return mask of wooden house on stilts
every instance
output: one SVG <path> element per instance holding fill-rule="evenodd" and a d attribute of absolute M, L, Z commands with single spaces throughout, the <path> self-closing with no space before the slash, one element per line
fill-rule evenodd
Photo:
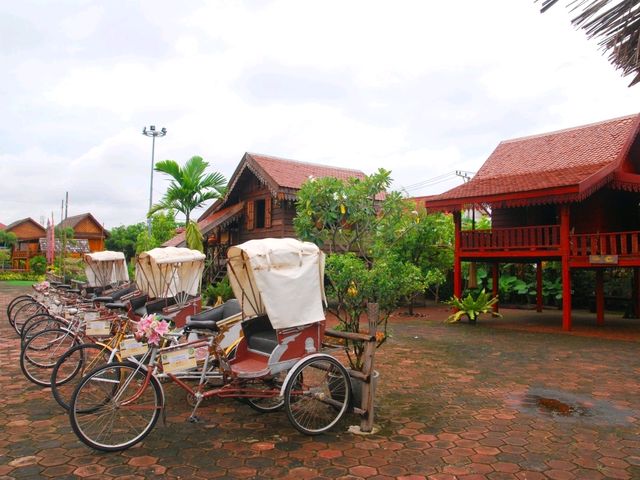
<path fill-rule="evenodd" d="M 563 302 L 562 313 L 563 330 L 572 330 L 571 302 L 571 272 L 576 269 L 593 269 L 595 273 L 596 318 L 598 324 L 604 323 L 604 269 L 613 267 L 633 269 L 632 303 L 637 317 L 640 311 L 640 115 L 633 115 L 574 128 L 501 142 L 473 178 L 468 182 L 425 201 L 426 209 L 453 212 L 455 227 L 454 295 L 460 296 L 462 292 L 462 262 L 485 262 L 493 265 L 493 293 L 497 294 L 499 264 L 505 262 L 535 263 L 537 279 L 537 309 L 542 310 L 542 261 L 561 261 Z M 491 213 L 492 227 L 488 230 L 461 230 L 461 212 L 479 205 L 486 207 Z"/>

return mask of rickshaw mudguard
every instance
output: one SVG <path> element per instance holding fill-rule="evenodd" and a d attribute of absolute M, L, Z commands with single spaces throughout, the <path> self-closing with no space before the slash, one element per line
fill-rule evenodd
<path fill-rule="evenodd" d="M 280 392 L 280 397 L 284 397 L 285 390 L 287 387 L 299 365 L 312 359 L 327 359 L 336 360 L 332 356 L 326 353 L 319 352 L 314 354 L 308 355 L 303 358 L 299 359 L 291 368 L 287 374 L 283 382 Z"/>

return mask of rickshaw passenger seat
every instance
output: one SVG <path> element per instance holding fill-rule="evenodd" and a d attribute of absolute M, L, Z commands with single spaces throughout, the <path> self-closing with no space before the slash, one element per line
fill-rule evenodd
<path fill-rule="evenodd" d="M 277 335 L 271 324 L 267 315 L 263 315 L 247 320 L 242 323 L 243 334 L 245 335 L 248 347 L 250 349 L 269 354 L 275 349 L 278 344 L 277 339 Z"/>
<path fill-rule="evenodd" d="M 239 303 L 236 299 L 232 299 L 219 306 L 204 311 L 198 314 L 189 316 L 187 317 L 186 326 L 192 328 L 202 328 L 217 331 L 219 330 L 217 324 L 220 321 L 237 314 L 242 310 Z"/>

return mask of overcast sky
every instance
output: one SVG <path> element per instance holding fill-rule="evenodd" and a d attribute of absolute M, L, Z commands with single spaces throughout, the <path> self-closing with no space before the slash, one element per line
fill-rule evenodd
<path fill-rule="evenodd" d="M 198 154 L 228 178 L 246 150 L 303 161 L 355 168 L 371 173 L 381 166 L 392 171 L 396 189 L 404 188 L 413 196 L 442 192 L 462 182 L 450 173 L 456 170 L 476 171 L 500 141 L 639 112 L 640 87 L 627 88 L 630 78 L 621 78 L 591 40 L 570 25 L 571 14 L 561 5 L 542 15 L 533 0 L 389 1 L 176 1 L 33 1 L 0 2 L 0 105 L 0 222 L 7 224 L 28 215 L 38 221 L 54 213 L 59 222 L 61 201 L 69 191 L 69 215 L 91 212 L 108 228 L 143 221 L 148 207 L 152 140 L 140 134 L 143 126 L 167 127 L 168 135 L 156 141 L 156 160 L 173 159 L 181 163 Z M 154 202 L 163 195 L 167 183 L 157 172 L 154 178 Z"/>

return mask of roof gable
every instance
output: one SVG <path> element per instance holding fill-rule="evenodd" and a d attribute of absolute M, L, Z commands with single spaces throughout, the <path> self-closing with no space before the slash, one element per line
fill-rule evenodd
<path fill-rule="evenodd" d="M 504 141 L 499 144 L 474 177 L 468 182 L 426 201 L 428 207 L 460 205 L 464 203 L 479 203 L 506 202 L 515 205 L 519 202 L 544 203 L 582 199 L 613 179 L 615 171 L 620 168 L 638 134 L 640 115 L 628 116 L 559 131 Z M 557 190 L 557 197 L 550 197 L 548 192 L 553 189 Z"/>
<path fill-rule="evenodd" d="M 15 233 L 20 240 L 29 240 L 36 239 L 46 234 L 45 228 L 33 219 L 29 217 L 15 221 L 5 227 L 5 231 Z"/>
<path fill-rule="evenodd" d="M 91 223 L 95 226 L 96 230 L 106 237 L 109 235 L 108 231 L 103 227 L 91 213 L 85 213 L 77 215 L 68 217 L 58 224 L 57 227 L 70 228 L 75 230 L 86 220 Z"/>
<path fill-rule="evenodd" d="M 357 170 L 310 163 L 303 162 L 271 156 L 246 152 L 229 180 L 227 192 L 224 198 L 217 201 L 212 205 L 199 217 L 199 221 L 206 219 L 210 214 L 224 207 L 237 185 L 243 173 L 248 170 L 262 183 L 266 185 L 273 197 L 288 200 L 295 200 L 297 190 L 299 190 L 304 182 L 310 178 L 316 178 L 333 177 L 345 180 L 352 178 L 366 178 L 364 172 Z"/>

